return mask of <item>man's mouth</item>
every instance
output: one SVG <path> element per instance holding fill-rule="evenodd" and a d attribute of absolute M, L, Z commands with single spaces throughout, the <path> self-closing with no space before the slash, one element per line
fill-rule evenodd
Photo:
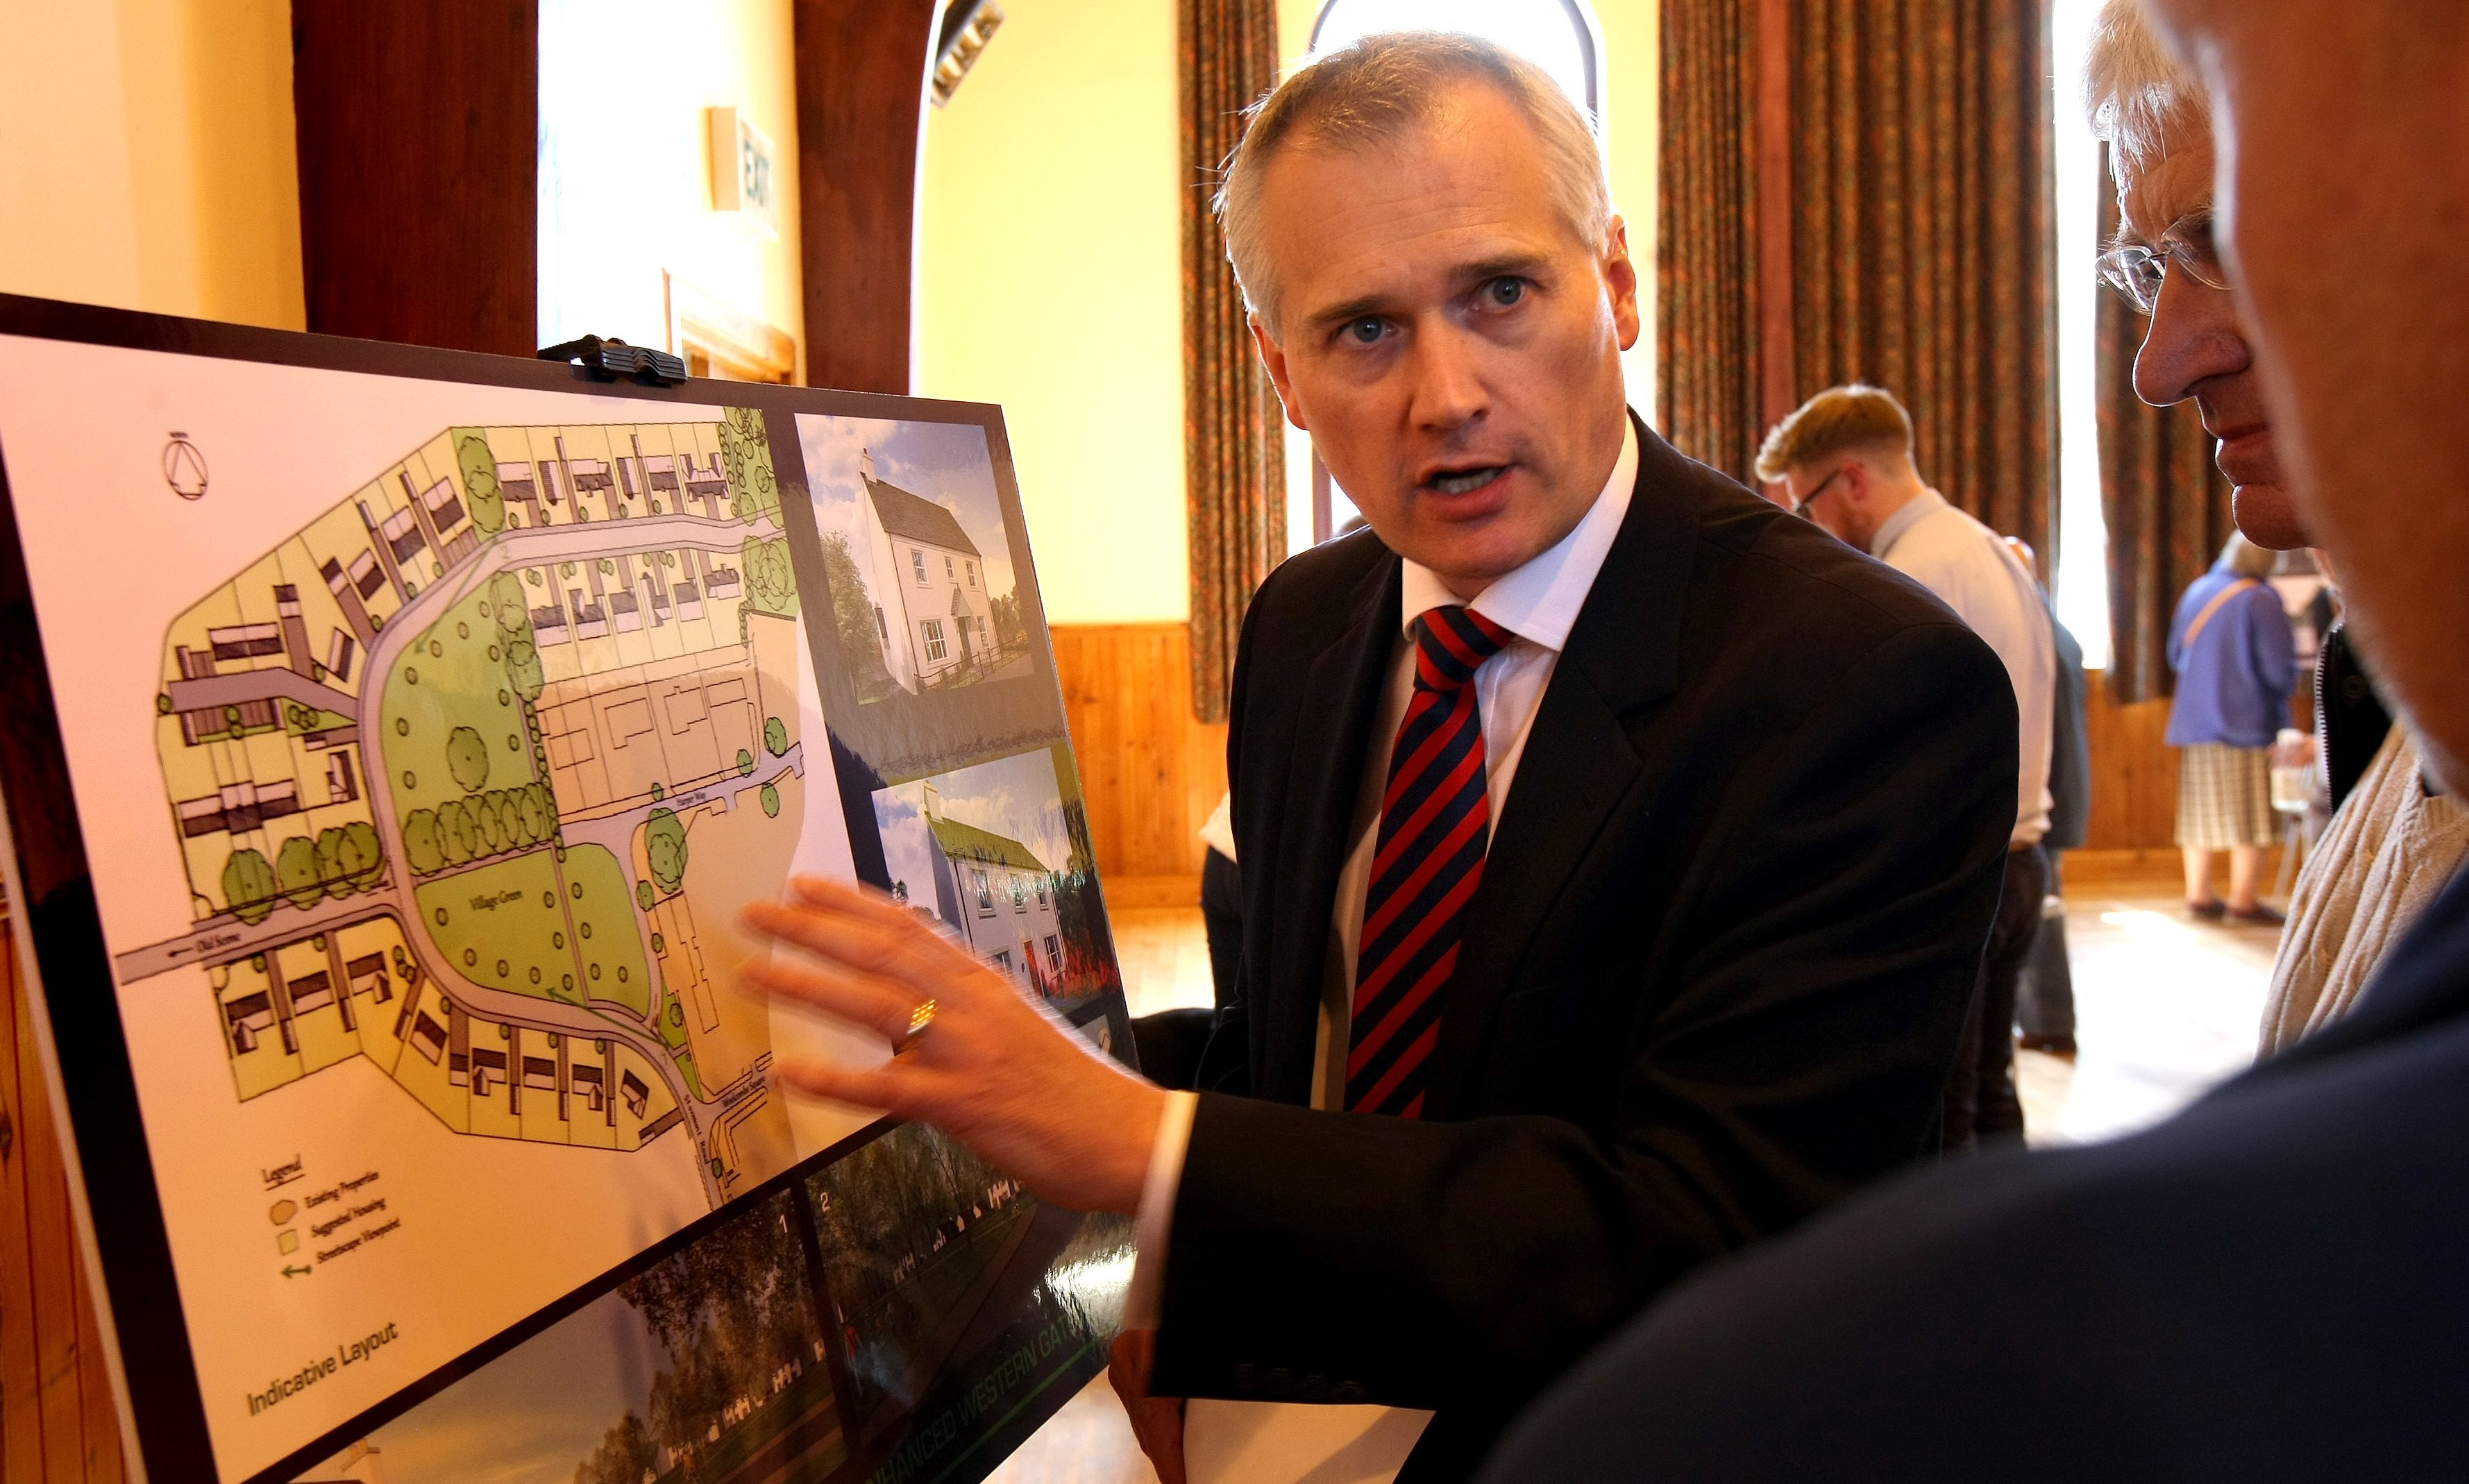
<path fill-rule="evenodd" d="M 1433 488 L 1444 495 L 1455 496 L 1466 494 L 1485 487 L 1506 472 L 1507 466 L 1488 466 L 1480 468 L 1438 473 L 1428 481 Z"/>
<path fill-rule="evenodd" d="M 2255 425 L 2228 429 L 2217 437 L 2215 463 L 2234 484 L 2276 481 L 2278 473 L 2273 453 L 2271 431 L 2268 425 Z"/>

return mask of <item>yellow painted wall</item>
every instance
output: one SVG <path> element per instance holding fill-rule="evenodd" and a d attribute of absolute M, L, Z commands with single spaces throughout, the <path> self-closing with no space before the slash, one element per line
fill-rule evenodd
<path fill-rule="evenodd" d="M 285 328 L 305 326 L 292 104 L 289 7 L 286 0 L 0 0 L 0 290 Z"/>
<path fill-rule="evenodd" d="M 1175 9 L 1162 0 L 1004 0 L 1006 18 L 947 108 L 929 110 L 922 173 L 915 389 L 921 394 L 1004 404 L 1050 620 L 1081 623 L 1179 619 L 1187 615 Z"/>
<path fill-rule="evenodd" d="M 542 0 L 541 11 L 542 106 L 540 301 L 542 344 L 594 332 L 654 346 L 668 343 L 663 270 L 734 313 L 777 327 L 804 345 L 791 0 Z M 712 210 L 706 110 L 715 105 L 741 108 L 773 146 L 778 204 L 776 231 L 738 214 Z M 611 87 L 624 91 L 624 110 L 606 106 Z"/>
<path fill-rule="evenodd" d="M 1188 615 L 1183 436 L 1178 127 L 1173 8 L 1157 0 L 1006 0 L 1007 18 L 948 108 L 930 112 L 922 174 L 915 390 L 1004 405 L 1050 617 L 1062 624 L 1175 620 Z M 1659 20 L 1658 0 L 1597 0 L 1605 51 L 1611 181 L 1651 293 Z M 1321 0 L 1278 0 L 1282 55 L 1303 55 Z M 1651 411 L 1651 301 L 1640 348 L 1627 359 L 1632 404 Z"/>

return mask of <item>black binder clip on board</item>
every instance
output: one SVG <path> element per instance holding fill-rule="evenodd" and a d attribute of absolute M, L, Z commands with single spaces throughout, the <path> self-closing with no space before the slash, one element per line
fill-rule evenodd
<path fill-rule="evenodd" d="M 689 375 L 683 359 L 671 353 L 628 344 L 623 339 L 586 336 L 576 339 L 538 350 L 537 359 L 579 363 L 587 375 L 595 380 L 607 382 L 629 380 L 648 386 L 673 386 L 682 384 Z"/>

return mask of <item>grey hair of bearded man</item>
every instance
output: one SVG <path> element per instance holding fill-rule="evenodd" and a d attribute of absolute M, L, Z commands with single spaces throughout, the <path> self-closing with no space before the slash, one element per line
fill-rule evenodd
<path fill-rule="evenodd" d="M 1540 67 L 1491 42 L 1461 34 L 1409 30 L 1370 35 L 1301 67 L 1250 109 L 1243 137 L 1226 161 L 1214 205 L 1223 225 L 1230 258 L 1248 304 L 1275 335 L 1280 324 L 1278 285 L 1264 255 L 1258 207 L 1262 177 L 1273 155 L 1287 146 L 1350 151 L 1385 146 L 1430 120 L 1451 83 L 1474 82 L 1492 86 L 1518 107 L 1537 136 L 1555 204 L 1590 251 L 1601 252 L 1609 243 L 1613 210 L 1601 144 L 1581 110 Z"/>
<path fill-rule="evenodd" d="M 2106 0 L 2092 29 L 2086 63 L 2086 104 L 2094 135 L 2111 143 L 2125 165 L 2137 171 L 2148 167 L 2171 129 L 2188 123 L 2206 123 L 2209 100 L 2204 84 L 2174 59 L 2146 19 L 2142 0 Z"/>

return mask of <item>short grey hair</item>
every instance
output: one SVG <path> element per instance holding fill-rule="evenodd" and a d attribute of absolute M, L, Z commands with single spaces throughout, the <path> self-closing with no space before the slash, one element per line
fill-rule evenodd
<path fill-rule="evenodd" d="M 2086 68 L 2086 103 L 2093 133 L 2111 144 L 2124 164 L 2138 171 L 2149 168 L 2170 129 L 2208 118 L 2208 96 L 2204 84 L 2178 62 L 2149 25 L 2142 0 L 2106 0 L 2092 29 Z"/>
<path fill-rule="evenodd" d="M 1470 81 L 1493 86 L 1519 109 L 1538 138 L 1551 198 L 1589 250 L 1600 252 L 1609 243 L 1613 208 L 1601 143 L 1584 114 L 1541 67 L 1488 40 L 1458 33 L 1409 31 L 1371 35 L 1301 67 L 1248 111 L 1245 132 L 1225 164 L 1214 205 L 1224 228 L 1228 253 L 1249 307 L 1275 332 L 1280 325 L 1280 289 L 1264 254 L 1258 202 L 1265 167 L 1281 149 L 1295 144 L 1351 151 L 1389 142 L 1430 118 L 1446 83 Z"/>

